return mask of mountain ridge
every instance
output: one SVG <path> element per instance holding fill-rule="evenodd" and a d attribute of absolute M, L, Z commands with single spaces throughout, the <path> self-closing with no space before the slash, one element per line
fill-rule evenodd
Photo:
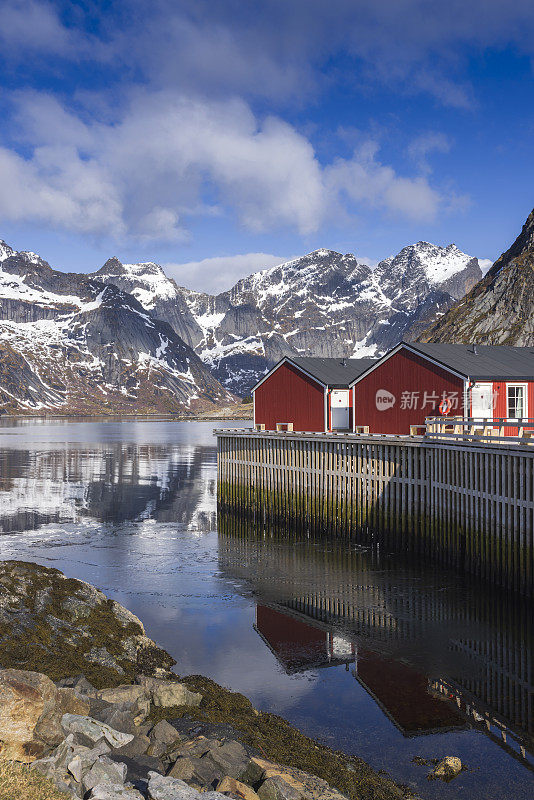
<path fill-rule="evenodd" d="M 266 371 L 284 355 L 313 355 L 331 357 L 355 357 L 381 354 L 406 336 L 414 338 L 433 315 L 443 313 L 483 276 L 478 260 L 463 253 L 453 244 L 443 247 L 420 241 L 381 261 L 374 270 L 358 261 L 355 255 L 322 248 L 242 278 L 229 289 L 214 295 L 181 287 L 168 277 L 168 291 L 180 307 L 180 332 L 229 390 L 244 395 Z M 124 269 L 102 270 L 97 273 L 104 281 L 113 281 L 142 299 L 147 283 L 142 263 Z M 168 303 L 154 294 L 144 301 L 158 314 L 172 323 Z M 146 270 L 151 273 L 156 265 L 147 261 Z M 159 268 L 160 281 L 165 273 Z"/>
<path fill-rule="evenodd" d="M 328 357 L 362 357 L 381 354 L 403 338 L 415 338 L 434 316 L 445 313 L 482 275 L 478 261 L 452 244 L 442 247 L 421 241 L 380 262 L 374 270 L 351 254 L 322 248 L 242 278 L 229 289 L 214 295 L 180 286 L 155 262 L 123 263 L 114 255 L 96 271 L 85 274 L 56 271 L 35 253 L 18 253 L 0 241 L 0 338 L 6 363 L 15 358 L 27 384 L 22 403 L 30 403 L 31 396 L 42 395 L 48 403 L 62 404 L 55 390 L 43 388 L 42 381 L 29 381 L 27 368 L 40 375 L 36 359 L 31 356 L 31 337 L 49 365 L 54 361 L 44 345 L 46 322 L 50 322 L 48 336 L 66 354 L 73 341 L 85 337 L 81 350 L 71 357 L 80 361 L 96 358 L 100 366 L 97 392 L 111 392 L 122 404 L 134 402 L 131 386 L 144 387 L 144 400 L 151 408 L 168 409 L 231 400 L 231 394 L 246 395 L 254 383 L 284 355 L 312 355 Z M 149 390 L 147 382 L 133 377 L 133 372 L 146 370 L 164 373 L 163 388 Z M 97 321 L 82 322 L 85 305 L 93 303 L 104 287 L 113 287 L 118 294 L 101 296 L 107 301 L 91 311 Z M 187 391 L 189 358 L 194 363 L 201 392 Z M 113 350 L 115 362 L 130 365 L 121 371 L 113 368 L 102 347 Z M 97 325 L 107 332 L 108 341 L 98 344 Z M 158 394 L 175 392 L 175 400 L 155 400 Z M 57 363 L 53 371 L 61 385 L 74 383 L 60 379 Z M 123 320 L 123 329 L 111 322 L 112 315 Z M 159 336 L 169 343 L 162 351 Z M 137 338 L 134 344 L 128 336 L 133 330 Z"/>
<path fill-rule="evenodd" d="M 220 384 L 191 348 L 182 340 L 169 323 L 151 316 L 135 298 L 112 283 L 107 284 L 82 274 L 58 272 L 36 254 L 18 253 L 2 243 L 0 265 L 0 406 L 4 412 L 36 413 L 45 410 L 61 413 L 81 413 L 163 411 L 174 412 L 208 408 L 235 399 Z"/>
<path fill-rule="evenodd" d="M 534 209 L 527 218 L 520 233 L 509 248 L 503 252 L 483 278 L 439 320 L 422 332 L 420 340 L 432 342 L 447 341 L 459 343 L 501 344 L 523 346 L 534 346 L 534 322 L 532 311 L 534 292 Z"/>

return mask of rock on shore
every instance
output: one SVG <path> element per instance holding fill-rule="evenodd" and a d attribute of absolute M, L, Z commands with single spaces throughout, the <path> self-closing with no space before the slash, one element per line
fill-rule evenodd
<path fill-rule="evenodd" d="M 70 687 L 56 686 L 42 673 L 0 669 L 0 753 L 2 757 L 33 764 L 32 768 L 51 780 L 61 790 L 75 797 L 96 800 L 201 800 L 224 800 L 227 796 L 237 800 L 347 800 L 344 795 L 332 788 L 323 780 L 297 769 L 282 766 L 260 757 L 241 742 L 228 736 L 188 735 L 163 719 L 154 724 L 150 719 L 151 708 L 186 708 L 198 706 L 203 698 L 178 682 L 138 675 L 137 683 L 99 691 L 81 675 Z"/>
<path fill-rule="evenodd" d="M 175 660 L 145 635 L 143 624 L 134 614 L 87 583 L 66 577 L 58 570 L 27 562 L 5 561 L 0 563 L 0 666 L 45 673 L 53 681 L 83 673 L 96 687 L 110 686 L 131 681 L 137 673 L 152 675 L 168 675 Z"/>

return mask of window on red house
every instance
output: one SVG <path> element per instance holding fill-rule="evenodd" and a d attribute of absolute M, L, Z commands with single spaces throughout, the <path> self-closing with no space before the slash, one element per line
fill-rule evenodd
<path fill-rule="evenodd" d="M 507 385 L 507 403 L 508 417 L 512 419 L 520 419 L 526 417 L 526 387 L 523 385 Z"/>

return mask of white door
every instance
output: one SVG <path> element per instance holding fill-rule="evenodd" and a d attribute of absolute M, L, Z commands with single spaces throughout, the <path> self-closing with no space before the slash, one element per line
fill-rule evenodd
<path fill-rule="evenodd" d="M 472 406 L 471 414 L 473 418 L 480 419 L 492 419 L 494 415 L 493 410 L 493 383 L 475 383 L 472 388 L 471 392 Z"/>
<path fill-rule="evenodd" d="M 331 395 L 331 410 L 332 430 L 345 430 L 349 428 L 349 390 L 332 390 Z"/>

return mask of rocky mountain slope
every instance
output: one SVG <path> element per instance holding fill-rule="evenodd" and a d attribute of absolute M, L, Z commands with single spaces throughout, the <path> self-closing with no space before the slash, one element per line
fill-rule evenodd
<path fill-rule="evenodd" d="M 244 396 L 261 376 L 284 355 L 312 355 L 332 357 L 363 357 L 382 353 L 403 338 L 416 338 L 434 317 L 444 313 L 478 282 L 482 274 L 477 259 L 464 254 L 453 244 L 443 248 L 422 241 L 381 262 L 374 271 L 351 255 L 323 249 L 244 278 L 227 291 L 214 296 L 180 287 L 155 263 L 124 264 L 112 257 L 99 270 L 88 275 L 55 271 L 35 253 L 16 252 L 0 241 L 0 410 L 34 412 L 45 409 L 60 412 L 197 411 L 233 401 L 231 392 Z"/>
<path fill-rule="evenodd" d="M 343 255 L 332 250 L 320 250 L 244 278 L 228 291 L 215 295 L 195 292 L 178 286 L 155 264 L 122 265 L 117 259 L 111 259 L 93 276 L 129 291 L 152 313 L 169 322 L 192 347 L 226 387 L 239 394 L 245 394 L 261 375 L 284 355 L 311 355 L 331 357 L 360 357 L 382 353 L 403 338 L 415 335 L 422 323 L 445 311 L 483 276 L 477 259 L 462 253 L 454 244 L 441 248 L 423 241 L 405 248 L 396 256 L 383 260 L 374 271 L 350 254 Z"/>
<path fill-rule="evenodd" d="M 167 321 L 181 338 L 191 347 L 195 347 L 202 339 L 202 331 L 184 298 L 185 291 L 176 285 L 174 281 L 166 276 L 161 266 L 152 262 L 133 264 L 122 264 L 116 257 L 108 259 L 101 269 L 89 276 L 107 284 L 112 284 L 133 295 L 152 316 Z"/>
<path fill-rule="evenodd" d="M 500 256 L 483 279 L 479 281 L 469 293 L 452 307 L 443 318 L 427 328 L 421 336 L 421 341 L 468 343 L 499 344 L 522 346 L 534 346 L 534 317 L 533 313 L 534 293 L 534 209 L 526 221 L 520 234 L 510 248 Z"/>
<path fill-rule="evenodd" d="M 151 316 L 136 299 L 116 286 L 83 275 L 55 271 L 36 254 L 15 251 L 0 241 L 0 407 L 3 411 L 33 413 L 44 409 L 61 413 L 172 411 L 194 410 L 233 399 L 169 323 Z"/>

